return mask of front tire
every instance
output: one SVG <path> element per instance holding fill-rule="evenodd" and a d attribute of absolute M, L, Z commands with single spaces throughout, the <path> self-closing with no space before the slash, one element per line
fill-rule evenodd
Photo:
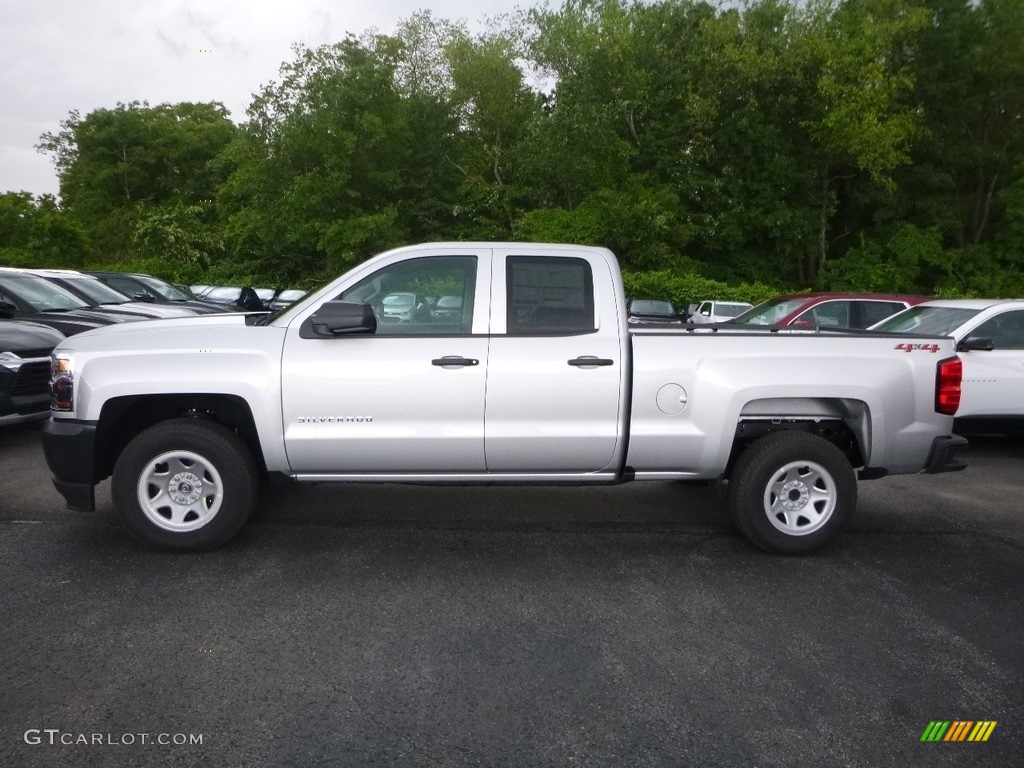
<path fill-rule="evenodd" d="M 743 534 L 754 544 L 767 552 L 779 554 L 804 554 L 820 548 L 835 539 L 851 518 L 856 502 L 856 478 L 850 462 L 840 449 L 823 438 L 797 431 L 786 431 L 770 434 L 753 443 L 739 458 L 730 476 L 728 505 L 730 514 Z"/>
<path fill-rule="evenodd" d="M 142 432 L 131 441 L 118 458 L 112 476 L 112 496 L 119 519 L 132 536 L 148 546 L 172 551 L 201 551 L 219 547 L 235 536 L 251 515 L 258 494 L 258 476 L 251 453 L 236 434 L 216 423 L 186 418 L 163 422 Z"/>

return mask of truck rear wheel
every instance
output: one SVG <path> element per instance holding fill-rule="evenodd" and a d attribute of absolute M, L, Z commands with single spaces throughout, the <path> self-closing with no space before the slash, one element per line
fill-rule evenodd
<path fill-rule="evenodd" d="M 258 475 L 251 454 L 238 436 L 216 423 L 188 418 L 163 422 L 142 432 L 131 441 L 118 458 L 112 476 L 112 493 L 115 509 L 124 527 L 137 539 L 147 545 L 166 550 L 192 551 L 213 549 L 225 543 L 235 535 L 248 519 L 255 505 L 258 489 Z"/>
<path fill-rule="evenodd" d="M 744 535 L 755 545 L 768 552 L 782 554 L 801 554 L 813 551 L 835 539 L 851 518 L 856 502 L 856 478 L 851 464 L 841 450 L 823 438 L 797 431 L 786 431 L 770 434 L 753 443 L 739 458 L 730 476 L 728 505 L 730 514 Z"/>

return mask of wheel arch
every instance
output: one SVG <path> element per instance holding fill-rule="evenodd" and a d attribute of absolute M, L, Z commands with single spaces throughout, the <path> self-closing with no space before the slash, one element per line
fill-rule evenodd
<path fill-rule="evenodd" d="M 260 474 L 266 475 L 266 466 L 251 407 L 243 398 L 234 395 L 220 394 L 189 393 L 124 396 L 110 399 L 103 405 L 97 425 L 96 441 L 95 474 L 97 481 L 109 477 L 120 454 L 132 439 L 141 432 L 159 423 L 177 418 L 187 417 L 210 420 L 237 433 L 252 455 Z"/>
<path fill-rule="evenodd" d="M 735 431 L 726 474 L 730 471 L 738 458 L 748 447 L 765 435 L 786 430 L 799 431 L 824 438 L 841 450 L 854 467 L 865 467 L 870 457 L 871 435 L 871 419 L 869 406 L 861 400 L 844 398 L 768 398 L 749 401 L 741 410 Z"/>

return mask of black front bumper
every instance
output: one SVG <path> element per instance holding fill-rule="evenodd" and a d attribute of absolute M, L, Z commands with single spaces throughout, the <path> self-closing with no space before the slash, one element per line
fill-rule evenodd
<path fill-rule="evenodd" d="M 96 441 L 97 429 L 95 425 L 71 421 L 55 420 L 51 418 L 43 427 L 42 441 L 46 460 L 51 472 L 54 485 L 64 498 L 69 508 L 78 511 L 92 511 L 96 508 L 94 498 Z"/>
<path fill-rule="evenodd" d="M 967 464 L 955 458 L 955 452 L 967 446 L 968 442 L 965 438 L 957 435 L 936 437 L 933 441 L 932 446 L 924 471 L 925 473 L 932 474 L 956 471 L 960 471 L 966 468 Z"/>

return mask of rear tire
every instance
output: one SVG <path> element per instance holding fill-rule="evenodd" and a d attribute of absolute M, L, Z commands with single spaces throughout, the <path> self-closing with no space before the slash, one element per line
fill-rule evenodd
<path fill-rule="evenodd" d="M 249 450 L 235 433 L 216 423 L 189 418 L 163 422 L 142 432 L 131 441 L 118 458 L 112 476 L 112 495 L 117 516 L 132 536 L 148 546 L 172 551 L 201 551 L 219 547 L 235 536 L 251 515 L 258 493 L 258 473 Z"/>
<path fill-rule="evenodd" d="M 730 515 L 744 535 L 754 544 L 767 552 L 779 554 L 806 554 L 833 541 L 850 520 L 856 504 L 856 478 L 850 462 L 841 450 L 823 438 L 796 431 L 784 431 L 768 435 L 753 443 L 740 457 L 730 475 L 728 505 Z"/>

